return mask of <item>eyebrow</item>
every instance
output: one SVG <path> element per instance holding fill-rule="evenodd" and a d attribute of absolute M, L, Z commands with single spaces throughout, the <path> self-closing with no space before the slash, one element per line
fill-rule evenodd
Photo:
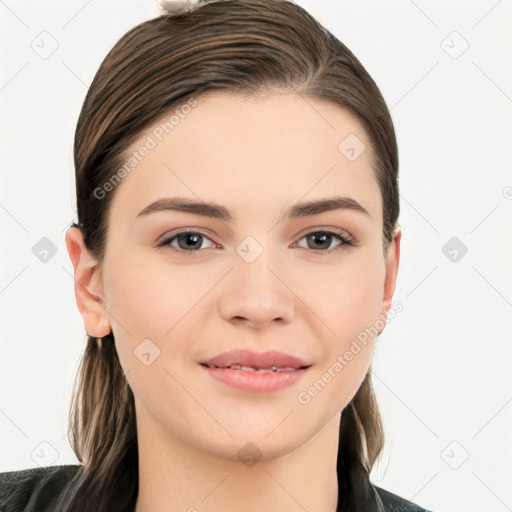
<path fill-rule="evenodd" d="M 198 201 L 183 197 L 171 197 L 158 199 L 146 207 L 137 215 L 136 219 L 147 216 L 155 212 L 168 211 L 180 211 L 218 219 L 229 222 L 235 219 L 233 213 L 222 205 L 211 202 Z M 335 196 L 333 197 L 310 201 L 296 204 L 282 213 L 278 221 L 293 219 L 317 215 L 327 211 L 342 210 L 353 210 L 359 212 L 372 219 L 371 215 L 360 203 L 353 199 L 348 197 Z"/>

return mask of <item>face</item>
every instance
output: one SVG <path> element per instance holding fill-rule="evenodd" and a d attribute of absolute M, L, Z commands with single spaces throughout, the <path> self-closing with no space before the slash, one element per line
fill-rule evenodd
<path fill-rule="evenodd" d="M 199 97 L 197 105 L 164 136 L 152 126 L 132 147 L 133 152 L 147 144 L 149 135 L 156 143 L 116 188 L 109 213 L 105 259 L 100 269 L 80 249 L 80 235 L 68 232 L 67 243 L 73 263 L 89 270 L 78 299 L 87 333 L 102 337 L 112 330 L 120 360 L 136 400 L 137 420 L 178 442 L 223 457 L 234 458 L 247 441 L 254 443 L 266 458 L 289 452 L 314 436 L 346 406 L 359 388 L 371 361 L 375 337 L 369 334 L 363 344 L 361 334 L 374 326 L 380 331 L 394 291 L 399 255 L 399 231 L 385 258 L 382 249 L 382 199 L 372 167 L 370 141 L 355 118 L 343 109 L 330 103 L 287 94 L 256 100 L 225 92 Z M 213 378 L 200 363 L 231 349 L 245 349 L 258 353 L 275 350 L 299 357 L 310 365 L 292 385 L 269 392 L 241 391 Z M 229 214 L 221 218 L 190 210 L 160 209 L 140 214 L 151 204 L 163 198 L 213 203 Z M 335 209 L 311 208 L 293 216 L 302 204 L 343 197 Z M 340 143 L 348 136 L 357 143 L 356 152 L 367 147 L 357 158 Z"/>

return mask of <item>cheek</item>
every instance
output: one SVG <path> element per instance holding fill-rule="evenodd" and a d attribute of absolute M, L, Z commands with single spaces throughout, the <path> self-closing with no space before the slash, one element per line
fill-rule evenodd
<path fill-rule="evenodd" d="M 109 300 L 109 306 L 115 318 L 127 323 L 127 328 L 130 332 L 135 331 L 145 336 L 151 333 L 156 336 L 161 337 L 192 308 L 199 299 L 206 285 L 203 274 L 191 267 L 182 267 L 166 263 L 165 258 L 150 258 L 144 251 L 140 251 L 140 255 L 133 255 L 129 258 L 124 258 L 114 265 L 107 265 L 107 273 L 109 277 L 105 291 Z M 114 255 L 110 261 L 116 260 Z"/>
<path fill-rule="evenodd" d="M 174 373 L 174 368 L 182 368 L 191 362 L 186 360 L 190 334 L 187 330 L 191 320 L 198 319 L 193 313 L 200 311 L 201 298 L 213 284 L 201 273 L 193 270 L 193 266 L 188 268 L 173 266 L 161 259 L 149 258 L 147 254 L 136 255 L 135 251 L 129 258 L 116 259 L 113 253 L 110 262 L 105 259 L 105 293 L 108 300 L 107 307 L 111 317 L 111 323 L 120 362 L 132 390 L 148 406 L 154 393 L 155 383 L 170 380 L 164 370 Z M 175 394 L 180 392 L 179 386 L 173 387 L 173 378 L 169 384 Z"/>
<path fill-rule="evenodd" d="M 322 333 L 320 338 L 324 349 L 323 356 L 315 372 L 296 398 L 313 415 L 320 415 L 327 411 L 329 417 L 344 409 L 354 396 L 364 379 L 371 361 L 376 333 L 375 326 L 380 317 L 385 270 L 382 262 L 373 256 L 361 254 L 357 264 L 348 266 L 332 274 L 330 279 L 325 281 L 329 283 L 329 293 L 321 294 L 318 289 L 308 296 L 308 305 L 314 305 L 316 314 L 329 329 L 320 328 Z"/>
<path fill-rule="evenodd" d="M 343 393 L 350 398 L 362 381 L 370 363 L 374 345 L 374 340 L 381 324 L 381 313 L 385 272 L 384 262 L 375 255 L 375 251 L 359 251 L 357 260 L 333 273 L 328 281 L 329 291 L 322 298 L 317 289 L 310 300 L 315 302 L 319 316 L 329 328 L 329 330 L 321 329 L 326 334 L 323 343 L 325 350 L 325 357 L 322 362 L 322 370 L 329 371 L 337 376 L 336 381 L 342 385 Z M 344 399 L 340 396 L 342 403 Z"/>
<path fill-rule="evenodd" d="M 173 327 L 197 301 L 198 288 L 188 280 L 188 273 L 180 272 L 143 255 L 143 251 L 138 257 L 134 251 L 131 256 L 118 259 L 113 254 L 110 260 L 114 265 L 105 260 L 105 294 L 107 298 L 107 308 L 111 317 L 111 323 L 120 358 L 125 364 L 125 368 L 130 368 L 135 361 L 132 354 L 145 339 L 151 340 L 162 353 L 164 349 L 164 341 L 171 336 Z M 166 335 L 171 329 L 171 334 Z"/>
<path fill-rule="evenodd" d="M 371 251 L 359 251 L 356 258 L 347 259 L 346 265 L 322 269 L 322 273 L 311 278 L 302 292 L 303 296 L 307 297 L 307 303 L 329 329 L 325 331 L 328 337 L 332 339 L 337 348 L 341 349 L 362 331 L 366 328 L 374 325 L 380 317 L 383 295 L 383 287 L 385 276 L 385 269 L 383 261 Z"/>
<path fill-rule="evenodd" d="M 105 292 L 108 299 L 107 308 L 111 316 L 111 323 L 120 360 L 127 373 L 131 369 L 138 370 L 130 375 L 132 379 L 141 371 L 146 372 L 151 367 L 142 367 L 136 355 L 146 345 L 158 355 L 154 367 L 177 367 L 187 363 L 187 356 L 192 348 L 191 340 L 196 338 L 196 332 L 204 323 L 205 307 L 211 308 L 215 306 L 208 302 L 208 293 L 226 271 L 225 267 L 212 269 L 206 265 L 182 264 L 170 263 L 163 254 L 160 258 L 150 257 L 146 250 L 132 250 L 130 257 L 116 258 L 113 251 L 109 260 L 105 259 Z M 148 338 L 155 346 L 147 342 Z"/>
<path fill-rule="evenodd" d="M 355 273 L 341 285 L 339 287 L 340 292 L 336 297 L 337 307 L 331 313 L 335 323 L 334 330 L 344 335 L 342 340 L 347 341 L 347 336 L 352 339 L 365 329 L 375 324 L 381 310 L 383 292 L 381 282 L 381 276 L 368 270 L 360 274 Z"/>

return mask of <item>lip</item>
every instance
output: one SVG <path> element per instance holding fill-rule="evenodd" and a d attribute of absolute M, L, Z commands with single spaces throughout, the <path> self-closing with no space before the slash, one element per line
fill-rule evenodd
<path fill-rule="evenodd" d="M 210 377 L 224 384 L 245 392 L 262 393 L 277 391 L 293 385 L 300 380 L 312 365 L 301 358 L 277 351 L 270 351 L 262 353 L 257 353 L 246 350 L 231 350 L 217 355 L 204 363 L 200 363 L 200 367 Z M 286 370 L 264 373 L 260 372 L 226 368 L 230 365 L 246 366 L 258 369 L 269 369 L 273 367 L 286 368 L 294 368 Z M 219 368 L 210 367 L 206 365 L 215 365 Z"/>
<path fill-rule="evenodd" d="M 293 385 L 297 382 L 309 371 L 309 367 L 304 369 L 263 373 L 256 371 L 235 370 L 228 368 L 211 368 L 204 365 L 200 365 L 201 370 L 205 372 L 210 377 L 226 385 L 244 392 L 261 393 L 265 393 L 277 391 Z"/>
<path fill-rule="evenodd" d="M 236 365 L 252 367 L 258 369 L 272 368 L 272 366 L 284 368 L 288 367 L 296 369 L 312 366 L 308 362 L 296 356 L 277 351 L 269 351 L 261 353 L 257 353 L 247 350 L 231 350 L 217 355 L 207 361 L 202 362 L 201 364 L 215 366 L 222 368 L 232 365 Z"/>

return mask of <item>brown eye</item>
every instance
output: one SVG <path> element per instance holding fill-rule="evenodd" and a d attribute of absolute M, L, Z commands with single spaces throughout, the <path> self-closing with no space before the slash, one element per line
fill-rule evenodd
<path fill-rule="evenodd" d="M 333 239 L 332 235 L 325 233 L 315 233 L 307 236 L 306 235 L 306 239 L 312 242 L 309 246 L 309 248 L 325 250 L 330 248 Z"/>
<path fill-rule="evenodd" d="M 343 248 L 342 246 L 348 245 L 350 246 L 354 245 L 353 239 L 343 232 L 335 232 L 327 230 L 325 231 L 319 231 L 311 232 L 302 237 L 301 240 L 306 239 L 306 247 L 297 245 L 300 248 L 304 248 L 316 250 L 317 252 L 326 251 L 332 251 Z M 332 244 L 336 239 L 339 241 L 332 249 Z"/>
<path fill-rule="evenodd" d="M 171 236 L 166 238 L 165 240 L 158 244 L 158 247 L 165 246 L 170 246 L 178 251 L 189 252 L 198 252 L 206 247 L 201 247 L 205 240 L 212 241 L 207 237 L 201 233 L 190 231 L 184 231 L 182 232 L 176 233 Z M 213 244 L 208 247 L 213 247 Z"/>

